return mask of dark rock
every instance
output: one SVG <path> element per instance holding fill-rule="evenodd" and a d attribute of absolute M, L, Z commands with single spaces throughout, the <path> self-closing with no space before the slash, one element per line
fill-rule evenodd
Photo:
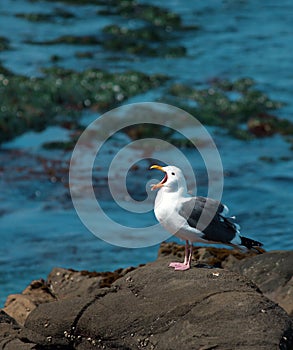
<path fill-rule="evenodd" d="M 47 281 L 40 280 L 32 282 L 16 300 L 8 305 L 12 305 L 17 319 L 28 301 L 30 309 L 21 320 L 26 319 L 23 327 L 4 311 L 0 312 L 0 350 L 59 349 L 155 349 L 174 349 L 180 347 L 186 349 L 274 349 L 293 350 L 293 338 L 292 321 L 285 311 L 274 302 L 278 302 L 285 310 L 290 310 L 284 306 L 284 300 L 290 305 L 292 290 L 292 252 L 273 252 L 262 254 L 255 252 L 245 253 L 229 249 L 211 248 L 195 248 L 193 268 L 184 272 L 171 270 L 167 267 L 171 260 L 183 260 L 184 247 L 173 243 L 162 243 L 157 261 L 138 268 L 120 269 L 113 272 L 98 272 L 78 271 L 56 268 L 49 274 Z M 247 277 L 256 283 L 251 283 Z"/>
<path fill-rule="evenodd" d="M 86 297 L 80 298 L 78 297 L 50 303 L 43 304 L 39 306 L 38 311 L 34 317 L 34 312 L 30 313 L 32 317 L 28 317 L 25 326 L 20 333 L 20 338 L 27 341 L 32 341 L 43 347 L 49 346 L 55 349 L 55 348 L 69 346 L 69 340 L 66 333 L 71 334 L 74 323 L 79 314 L 92 299 Z"/>
<path fill-rule="evenodd" d="M 98 275 L 91 276 L 82 274 L 82 272 L 60 268 L 54 268 L 48 276 L 48 283 L 53 294 L 59 299 L 71 298 L 86 295 L 92 296 L 100 286 L 100 284 L 102 277 Z"/>
<path fill-rule="evenodd" d="M 33 348 L 35 344 L 22 342 L 18 337 L 19 337 L 20 326 L 18 325 L 16 321 L 2 310 L 0 312 L 0 349 L 11 350 L 26 350 L 33 349 Z"/>
<path fill-rule="evenodd" d="M 244 252 L 224 248 L 204 247 L 195 247 L 193 257 L 196 262 L 196 266 L 207 265 L 211 267 L 221 267 L 238 273 L 244 275 L 254 282 L 264 294 L 268 298 L 277 303 L 292 317 L 293 315 L 293 251 L 284 251 L 266 252 L 266 254 L 261 254 L 257 251 L 252 251 Z M 171 242 L 163 242 L 160 247 L 158 258 L 169 256 L 179 260 L 183 260 L 184 254 L 184 246 Z"/>
<path fill-rule="evenodd" d="M 115 271 L 111 272 L 98 272 L 80 271 L 76 271 L 71 269 L 55 268 L 52 270 L 48 277 L 48 284 L 52 293 L 58 300 L 70 298 L 74 297 L 87 296 L 93 296 L 93 297 L 97 294 L 97 290 L 100 288 L 110 287 L 112 283 L 123 276 L 128 272 L 135 269 L 131 267 L 126 269 L 119 269 Z"/>
<path fill-rule="evenodd" d="M 47 281 L 41 280 L 32 281 L 30 285 L 20 294 L 13 294 L 8 296 L 5 304 L 4 311 L 16 320 L 19 325 L 23 325 L 27 317 L 38 305 L 58 300 L 84 296 L 93 297 L 97 294 L 97 290 L 100 288 L 110 287 L 112 283 L 123 276 L 134 268 L 131 267 L 126 269 L 121 269 L 111 272 L 100 272 L 78 271 L 70 269 L 54 268 L 48 276 Z"/>
<path fill-rule="evenodd" d="M 236 273 L 220 269 L 193 268 L 183 273 L 167 268 L 170 257 L 166 257 L 131 272 L 114 282 L 111 288 L 98 289 L 95 297 L 83 296 L 40 305 L 29 315 L 21 332 L 21 339 L 54 348 L 67 346 L 72 349 L 92 349 L 96 348 L 115 349 L 176 349 L 180 347 L 186 349 L 218 348 L 223 349 L 277 349 L 281 341 L 283 349 L 289 349 L 292 331 L 292 322 L 286 313 L 277 305 L 263 296 L 257 288 L 244 277 Z"/>
<path fill-rule="evenodd" d="M 291 316 L 293 316 L 293 251 L 273 251 L 241 261 L 236 262 L 230 266 L 230 269 L 246 276 L 258 286 L 267 297 L 277 303 Z"/>

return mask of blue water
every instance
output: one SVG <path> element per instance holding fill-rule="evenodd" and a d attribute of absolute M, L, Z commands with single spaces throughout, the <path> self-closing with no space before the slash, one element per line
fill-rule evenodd
<path fill-rule="evenodd" d="M 128 57 L 101 50 L 97 52 L 94 60 L 75 58 L 74 52 L 91 49 L 72 46 L 43 46 L 24 44 L 26 39 L 47 40 L 66 34 L 88 34 L 99 30 L 106 25 L 121 19 L 97 16 L 95 6 L 67 6 L 61 3 L 2 0 L 0 4 L 0 17 L 2 33 L 11 40 L 13 50 L 1 52 L 0 59 L 5 66 L 15 72 L 32 76 L 40 75 L 40 67 L 51 66 L 50 55 L 57 54 L 64 58 L 59 65 L 76 69 L 93 67 L 117 71 L 134 69 L 145 72 L 167 74 L 175 82 L 203 84 L 216 77 L 234 79 L 249 76 L 257 81 L 260 89 L 274 99 L 283 101 L 287 104 L 278 112 L 278 116 L 292 119 L 293 111 L 292 93 L 293 73 L 293 32 L 292 27 L 293 1 L 217 1 L 191 2 L 183 5 L 182 1 L 171 0 L 165 5 L 182 16 L 185 25 L 194 24 L 201 26 L 198 32 L 182 32 L 176 41 L 188 48 L 187 57 L 173 59 Z M 54 266 L 103 271 L 143 263 L 156 259 L 158 246 L 138 249 L 129 249 L 113 246 L 98 239 L 84 227 L 73 209 L 66 184 L 68 175 L 66 171 L 71 154 L 60 152 L 47 152 L 41 149 L 42 142 L 57 139 L 68 139 L 68 132 L 59 128 L 50 128 L 40 134 L 28 133 L 4 145 L 0 151 L 0 240 L 0 304 L 3 304 L 8 294 L 20 292 L 33 279 L 44 278 Z M 292 153 L 287 142 L 279 136 L 246 142 L 232 139 L 216 128 L 208 128 L 220 152 L 225 172 L 225 183 L 223 200 L 237 217 L 246 235 L 262 241 L 268 250 L 283 249 L 293 249 Z M 21 12 L 52 12 L 56 7 L 71 10 L 77 18 L 51 23 L 31 23 L 14 15 Z M 127 216 L 113 205 L 103 190 L 106 169 L 101 169 L 97 174 L 97 185 L 107 208 L 113 208 L 113 216 L 127 221 Z M 139 192 L 149 178 L 145 170 L 147 163 L 141 163 L 139 170 L 128 178 L 129 184 Z M 153 101 L 161 96 L 162 89 L 156 89 L 127 101 L 134 102 Z M 138 216 L 137 226 L 155 223 L 153 214 L 149 213 L 142 219 Z M 85 124 L 97 116 L 85 113 L 83 120 Z M 260 157 L 273 157 L 275 162 L 261 162 Z M 56 174 L 47 173 L 48 165 L 56 168 Z M 198 174 L 203 171 L 201 165 L 193 164 Z M 162 1 L 144 1 L 162 6 Z M 185 150 L 186 156 L 191 157 L 190 150 Z M 200 190 L 204 191 L 204 181 Z"/>

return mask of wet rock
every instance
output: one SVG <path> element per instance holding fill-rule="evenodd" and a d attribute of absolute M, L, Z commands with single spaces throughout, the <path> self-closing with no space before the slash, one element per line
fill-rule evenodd
<path fill-rule="evenodd" d="M 278 304 L 293 318 L 293 251 L 274 251 L 237 262 L 233 264 L 229 268 L 234 271 L 244 275 L 254 282 L 267 297 Z"/>
<path fill-rule="evenodd" d="M 236 273 L 221 269 L 194 268 L 183 273 L 168 268 L 168 263 L 172 257 L 168 256 L 130 272 L 112 284 L 112 288 L 98 289 L 94 298 L 87 295 L 61 300 L 57 302 L 42 304 L 30 314 L 26 321 L 20 337 L 43 346 L 59 347 L 66 346 L 75 349 L 113 348 L 134 349 L 140 348 L 153 349 L 174 349 L 180 347 L 187 349 L 213 348 L 226 349 L 276 349 L 281 341 L 284 349 L 289 348 L 292 332 L 290 319 L 280 307 L 263 296 L 257 288 L 244 277 Z"/>

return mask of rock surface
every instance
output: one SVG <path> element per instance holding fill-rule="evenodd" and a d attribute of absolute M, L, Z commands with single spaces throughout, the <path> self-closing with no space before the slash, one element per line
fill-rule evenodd
<path fill-rule="evenodd" d="M 126 269 L 119 269 L 113 272 L 100 272 L 78 271 L 60 268 L 54 268 L 49 275 L 47 279 L 47 283 L 51 291 L 57 299 L 65 299 L 74 297 L 78 297 L 86 295 L 89 296 L 95 296 L 97 289 L 101 288 L 110 287 L 112 283 L 123 276 L 130 271 L 135 269 L 131 267 Z"/>
<path fill-rule="evenodd" d="M 230 269 L 246 276 L 257 285 L 266 296 L 278 304 L 293 318 L 293 251 L 275 251 L 265 254 L 256 256 L 233 264 Z"/>
<path fill-rule="evenodd" d="M 19 338 L 19 333 L 21 328 L 13 318 L 8 315 L 2 310 L 0 312 L 0 349 L 11 350 L 29 350 L 34 348 L 35 344 L 32 344 L 28 342 L 22 342 Z"/>
<path fill-rule="evenodd" d="M 27 317 L 39 304 L 47 302 L 54 301 L 56 298 L 51 292 L 44 280 L 40 279 L 31 282 L 29 286 L 20 294 L 13 294 L 9 296 L 6 301 L 4 311 L 8 314 L 14 317 L 18 324 L 23 325 Z"/>
<path fill-rule="evenodd" d="M 245 276 L 252 278 L 258 286 L 264 288 L 269 297 L 270 292 L 288 284 L 292 266 L 290 252 L 273 252 L 246 258 L 233 251 L 219 250 L 220 259 L 213 248 L 197 250 L 195 256 L 200 260 L 193 268 L 184 272 L 167 268 L 169 262 L 181 254 L 182 247 L 167 243 L 162 245 L 158 260 L 136 269 L 120 270 L 113 273 L 94 273 L 60 269 L 54 269 L 50 274 L 42 289 L 44 296 L 43 303 L 38 299 L 35 308 L 27 317 L 23 327 L 2 311 L 0 319 L 0 349 L 79 349 L 178 349 L 238 349 L 243 350 L 254 349 L 269 350 L 274 349 L 289 350 L 293 349 L 293 338 L 292 321 L 286 312 L 278 305 L 264 296 L 258 287 Z M 221 259 L 232 271 L 220 268 L 209 268 L 206 264 L 212 259 L 217 267 Z M 268 279 L 260 270 L 271 272 Z M 37 296 L 33 293 L 34 301 Z"/>
<path fill-rule="evenodd" d="M 43 279 L 32 281 L 28 287 L 20 294 L 13 294 L 8 296 L 5 304 L 4 311 L 15 319 L 19 325 L 23 325 L 28 315 L 40 304 L 67 298 L 86 295 L 89 296 L 94 296 L 98 288 L 108 287 L 117 279 L 135 268 L 121 269 L 111 272 L 101 272 L 75 271 L 70 269 L 54 268 L 48 276 L 47 281 L 44 281 Z"/>

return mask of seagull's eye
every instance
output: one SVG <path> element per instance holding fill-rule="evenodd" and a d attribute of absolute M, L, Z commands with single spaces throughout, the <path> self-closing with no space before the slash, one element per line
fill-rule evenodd
<path fill-rule="evenodd" d="M 174 172 L 170 173 L 174 176 L 175 176 L 175 173 Z"/>

